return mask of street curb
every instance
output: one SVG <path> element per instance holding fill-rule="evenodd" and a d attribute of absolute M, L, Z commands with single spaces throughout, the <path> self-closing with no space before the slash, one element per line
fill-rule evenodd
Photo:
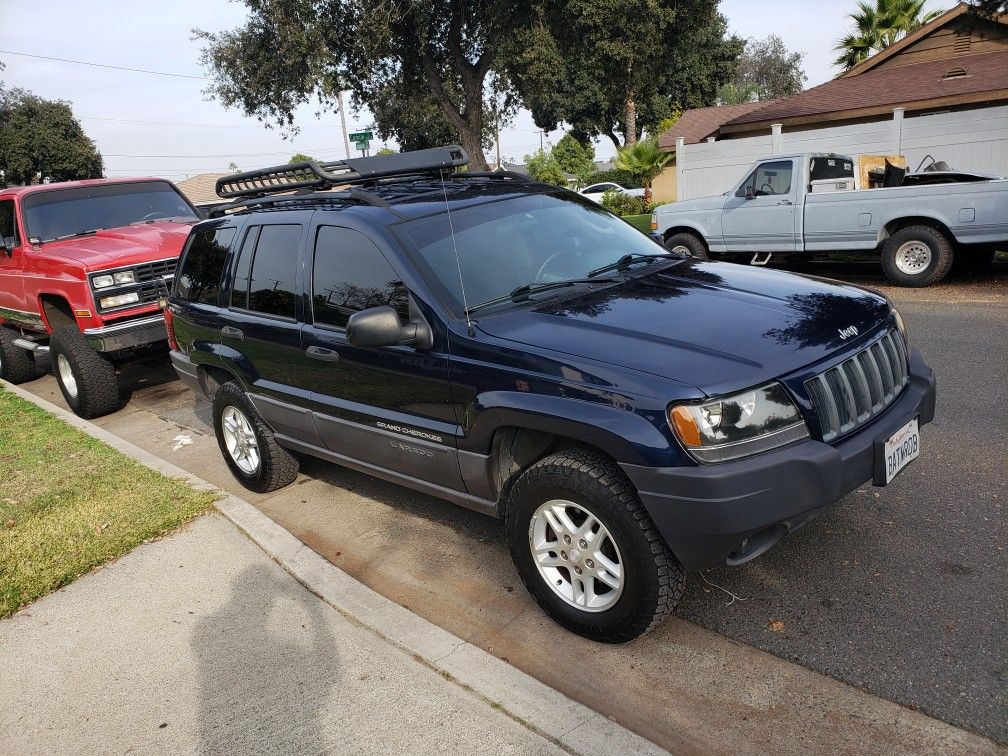
<path fill-rule="evenodd" d="M 250 503 L 25 390 L 0 379 L 0 386 L 151 469 L 173 478 L 181 478 L 198 491 L 214 491 L 222 496 L 215 504 L 216 509 L 310 591 L 345 616 L 492 705 L 525 726 L 574 754 L 666 754 L 665 750 L 584 705 L 568 697 L 500 659 L 375 592 L 323 558 Z"/>

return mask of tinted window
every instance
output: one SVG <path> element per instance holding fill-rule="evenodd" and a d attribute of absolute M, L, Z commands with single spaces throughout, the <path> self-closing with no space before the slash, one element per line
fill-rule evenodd
<path fill-rule="evenodd" d="M 247 230 L 239 255 L 231 288 L 231 306 L 246 309 L 248 304 L 249 274 L 256 243 L 259 233 L 259 226 L 253 226 Z"/>
<path fill-rule="evenodd" d="M 404 319 L 408 316 L 408 301 L 407 290 L 379 249 L 366 237 L 360 233 L 349 229 L 336 227 L 320 227 L 317 236 L 313 275 L 313 310 L 315 323 L 344 328 L 350 315 L 360 310 L 383 305 L 393 305 Z"/>
<path fill-rule="evenodd" d="M 249 285 L 248 310 L 294 319 L 296 314 L 296 293 L 295 283 L 301 225 L 270 225 L 261 227 L 251 270 Z"/>
<path fill-rule="evenodd" d="M 14 207 L 13 201 L 2 201 L 0 204 L 0 242 L 7 244 L 13 240 L 12 246 L 19 246 L 19 241 L 16 226 Z"/>
<path fill-rule="evenodd" d="M 745 180 L 737 192 L 737 196 L 745 196 L 746 186 L 752 186 L 753 196 L 765 196 L 786 194 L 790 193 L 793 166 L 791 161 L 776 161 L 759 165 Z"/>
<path fill-rule="evenodd" d="M 235 235 L 234 228 L 222 228 L 198 233 L 192 237 L 183 259 L 181 269 L 176 279 L 175 292 L 180 298 L 190 301 L 217 305 L 221 281 L 229 247 Z"/>
<path fill-rule="evenodd" d="M 197 218 L 193 210 L 177 191 L 167 182 L 133 182 L 121 184 L 101 184 L 77 188 L 38 192 L 27 195 L 23 202 L 27 236 L 47 241 L 97 229 L 117 228 L 144 221 L 172 218 Z"/>

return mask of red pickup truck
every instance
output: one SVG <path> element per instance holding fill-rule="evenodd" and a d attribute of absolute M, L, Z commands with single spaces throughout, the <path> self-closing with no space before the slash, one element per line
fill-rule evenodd
<path fill-rule="evenodd" d="M 198 220 L 198 212 L 169 181 L 145 178 L 120 180 L 92 180 L 0 189 L 0 376 L 15 384 L 40 376 L 46 352 L 65 400 L 79 416 L 90 418 L 108 414 L 123 405 L 116 367 L 165 347 L 166 335 L 162 311 L 189 228 Z"/>

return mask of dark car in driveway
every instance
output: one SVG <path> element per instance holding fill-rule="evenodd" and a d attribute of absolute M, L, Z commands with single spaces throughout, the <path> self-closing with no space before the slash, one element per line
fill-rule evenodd
<path fill-rule="evenodd" d="M 525 585 L 552 618 L 577 633 L 610 643 L 633 639 L 673 610 L 681 594 L 685 570 L 746 563 L 860 484 L 885 485 L 920 453 L 920 427 L 934 417 L 933 373 L 912 348 L 900 315 L 884 297 L 860 288 L 790 274 L 674 255 L 591 201 L 515 174 L 458 172 L 467 159 L 460 147 L 391 156 L 282 166 L 220 179 L 217 193 L 231 202 L 192 229 L 165 316 L 173 364 L 184 382 L 213 402 L 213 421 L 224 459 L 238 480 L 253 491 L 271 491 L 296 479 L 299 453 L 314 455 L 504 519 L 511 553 Z"/>

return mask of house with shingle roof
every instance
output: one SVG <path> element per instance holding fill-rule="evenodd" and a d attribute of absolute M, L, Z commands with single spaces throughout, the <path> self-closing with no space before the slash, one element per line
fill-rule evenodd
<path fill-rule="evenodd" d="M 661 148 L 678 153 L 675 167 L 668 169 L 655 184 L 656 197 L 681 199 L 720 192 L 732 166 L 725 166 L 726 155 L 739 156 L 740 172 L 753 160 L 772 154 L 818 151 L 858 154 L 906 154 L 913 169 L 925 154 L 945 160 L 959 169 L 1008 175 L 1008 17 L 967 23 L 968 5 L 961 3 L 939 17 L 828 82 L 781 100 L 687 110 L 672 128 L 658 137 Z M 683 175 L 686 164 L 695 174 Z"/>

